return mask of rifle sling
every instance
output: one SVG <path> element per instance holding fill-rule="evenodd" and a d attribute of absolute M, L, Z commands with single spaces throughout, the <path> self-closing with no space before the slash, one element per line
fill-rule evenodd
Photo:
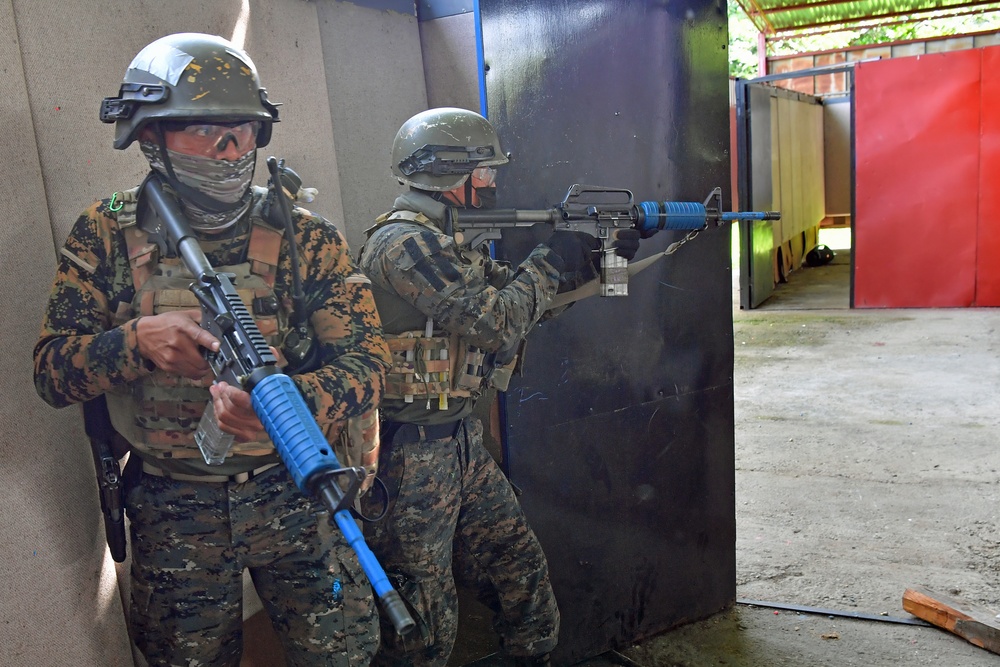
<path fill-rule="evenodd" d="M 595 296 L 600 293 L 600 282 L 599 278 L 591 281 L 574 290 L 556 295 L 548 306 L 549 310 L 560 307 L 588 297 Z M 673 248 L 668 248 L 667 250 L 638 261 L 629 263 L 628 272 L 630 278 L 649 267 L 658 260 L 671 253 Z"/>

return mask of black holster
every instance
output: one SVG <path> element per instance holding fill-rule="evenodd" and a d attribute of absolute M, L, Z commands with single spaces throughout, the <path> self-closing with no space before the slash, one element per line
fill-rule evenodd
<path fill-rule="evenodd" d="M 126 546 L 124 500 L 124 487 L 118 459 L 115 455 L 113 445 L 116 433 L 113 428 L 104 394 L 83 403 L 85 429 L 91 445 L 107 541 L 113 559 L 117 562 L 124 562 L 126 554 Z"/>

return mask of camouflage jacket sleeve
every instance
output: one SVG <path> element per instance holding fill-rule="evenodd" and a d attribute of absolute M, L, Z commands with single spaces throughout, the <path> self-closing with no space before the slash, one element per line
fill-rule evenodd
<path fill-rule="evenodd" d="M 384 227 L 367 243 L 362 268 L 383 287 L 391 289 L 434 321 L 436 326 L 465 337 L 473 344 L 490 351 L 508 347 L 524 336 L 543 315 L 557 290 L 562 260 L 544 246 L 538 246 L 516 269 L 502 269 L 485 255 L 475 254 L 461 255 L 452 237 L 424 226 L 402 222 Z M 499 275 L 507 282 L 500 285 Z"/>
<path fill-rule="evenodd" d="M 89 399 L 113 387 L 136 379 L 147 372 L 139 354 L 134 319 L 121 326 L 112 326 L 112 318 L 120 303 L 130 303 L 134 293 L 124 240 L 105 200 L 93 205 L 76 221 L 59 256 L 57 271 L 46 307 L 39 339 L 34 349 L 34 372 L 36 391 L 50 405 L 61 407 Z"/>
<path fill-rule="evenodd" d="M 300 272 L 306 304 L 316 336 L 322 365 L 314 371 L 292 377 L 320 425 L 325 427 L 349 417 L 358 416 L 378 405 L 381 399 L 385 374 L 392 360 L 384 339 L 369 280 L 356 267 L 344 238 L 332 224 L 301 209 L 295 209 Z M 283 284 L 287 294 L 291 293 L 291 263 L 287 253 L 282 253 L 276 282 Z"/>

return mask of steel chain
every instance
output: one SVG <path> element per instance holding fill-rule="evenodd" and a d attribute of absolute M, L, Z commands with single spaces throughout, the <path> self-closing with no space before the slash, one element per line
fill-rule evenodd
<path fill-rule="evenodd" d="M 697 230 L 692 230 L 680 240 L 673 243 L 661 254 L 665 255 L 670 255 L 677 251 L 680 247 L 697 236 L 702 229 L 695 229 Z"/>

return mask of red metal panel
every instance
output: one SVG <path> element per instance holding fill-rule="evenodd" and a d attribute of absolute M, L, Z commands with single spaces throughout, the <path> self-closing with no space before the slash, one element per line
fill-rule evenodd
<path fill-rule="evenodd" d="M 1000 204 L 1000 111 L 1000 55 L 1000 47 L 982 48 L 982 70 L 981 107 L 982 125 L 980 141 L 980 161 L 978 241 L 976 262 L 977 272 L 975 306 L 1000 306 Z"/>
<path fill-rule="evenodd" d="M 858 64 L 856 71 L 855 113 L 856 153 L 855 288 L 855 307 L 966 307 L 974 302 L 976 259 L 976 229 L 978 214 L 981 51 L 971 50 Z"/>

